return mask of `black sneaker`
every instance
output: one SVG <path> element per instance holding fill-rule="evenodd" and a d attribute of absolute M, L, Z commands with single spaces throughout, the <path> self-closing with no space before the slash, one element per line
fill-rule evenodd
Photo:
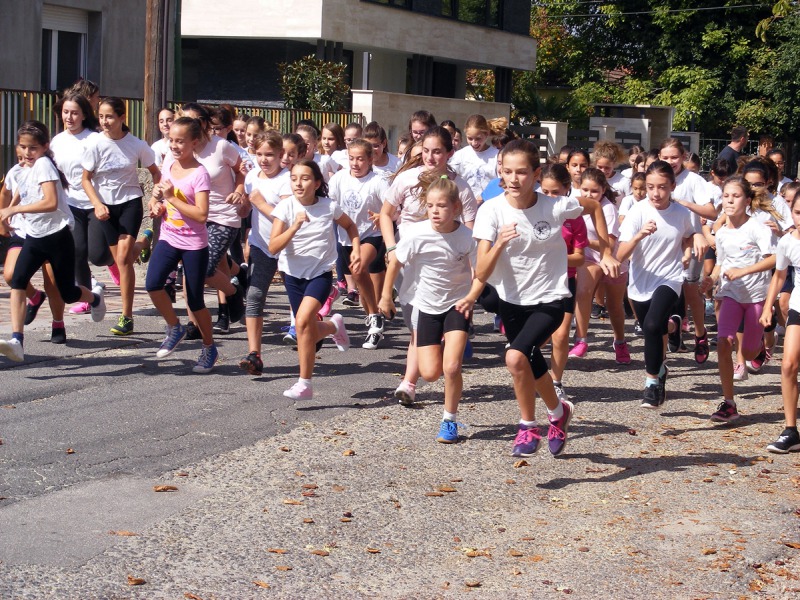
<path fill-rule="evenodd" d="M 666 397 L 666 391 L 665 386 L 669 371 L 668 367 L 664 363 L 664 374 L 658 377 L 659 382 L 658 385 L 660 389 L 661 404 L 665 403 Z"/>
<path fill-rule="evenodd" d="M 643 408 L 653 409 L 657 408 L 663 404 L 663 394 L 661 384 L 651 385 L 644 388 L 642 403 L 639 405 Z"/>
<path fill-rule="evenodd" d="M 644 336 L 643 335 L 643 331 L 640 322 L 637 320 L 635 320 L 634 325 L 634 335 L 638 337 Z"/>
<path fill-rule="evenodd" d="M 202 340 L 202 335 L 200 331 L 197 327 L 193 322 L 189 321 L 186 327 L 187 332 L 186 335 L 185 340 Z"/>
<path fill-rule="evenodd" d="M 595 319 L 600 318 L 601 313 L 601 309 L 602 307 L 594 302 L 592 302 L 591 317 Z"/>
<path fill-rule="evenodd" d="M 609 319 L 609 315 L 607 310 L 606 307 L 601 305 L 600 308 L 599 318 L 602 320 L 606 320 Z"/>
<path fill-rule="evenodd" d="M 39 310 L 44 303 L 46 299 L 46 295 L 44 291 L 40 291 L 40 301 L 35 304 L 29 303 L 31 302 L 26 302 L 26 312 L 24 322 L 24 326 L 30 325 L 35 319 L 37 315 Z"/>
<path fill-rule="evenodd" d="M 165 285 L 164 290 L 169 297 L 172 304 L 176 304 L 177 295 L 176 291 L 175 284 L 171 282 L 169 282 Z"/>
<path fill-rule="evenodd" d="M 227 308 L 223 309 L 223 306 L 227 307 L 229 305 L 221 305 L 218 313 L 218 317 L 216 322 L 213 327 L 213 331 L 216 333 L 229 333 L 230 327 L 230 323 Z"/>
<path fill-rule="evenodd" d="M 60 328 L 53 327 L 51 330 L 51 337 L 50 342 L 56 344 L 65 344 L 67 340 L 66 332 L 64 327 L 58 327 Z"/>
<path fill-rule="evenodd" d="M 796 429 L 786 428 L 781 434 L 776 441 L 767 446 L 767 450 L 771 452 L 784 454 L 795 451 L 800 451 L 800 435 Z"/>
<path fill-rule="evenodd" d="M 346 296 L 342 301 L 344 305 L 351 306 L 360 306 L 360 298 L 358 290 L 353 290 L 348 292 Z"/>
<path fill-rule="evenodd" d="M 682 321 L 679 315 L 672 315 L 669 319 L 674 325 L 674 330 L 672 333 L 668 333 L 668 351 L 671 353 L 675 353 L 680 350 L 682 343 L 681 337 L 682 329 Z"/>
<path fill-rule="evenodd" d="M 244 302 L 245 296 L 245 291 L 241 284 L 238 281 L 234 284 L 236 289 L 235 293 L 231 296 L 227 296 L 228 314 L 225 316 L 229 316 L 230 323 L 237 323 L 243 319 L 245 315 L 245 306 Z"/>
<path fill-rule="evenodd" d="M 263 363 L 258 352 L 250 352 L 248 355 L 240 360 L 239 365 L 240 369 L 247 371 L 249 375 L 258 376 L 262 375 L 263 369 Z"/>

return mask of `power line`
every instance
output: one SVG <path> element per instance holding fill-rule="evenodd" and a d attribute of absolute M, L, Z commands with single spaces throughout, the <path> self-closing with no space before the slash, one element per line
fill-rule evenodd
<path fill-rule="evenodd" d="M 558 14 L 552 15 L 548 14 L 547 18 L 604 18 L 623 16 L 665 14 L 704 11 L 732 10 L 746 8 L 755 8 L 771 6 L 770 4 L 751 4 L 749 5 L 721 6 L 713 7 L 683 8 L 685 9 L 670 9 L 662 11 L 651 10 L 645 11 L 605 13 L 579 14 L 566 14 L 562 15 Z"/>

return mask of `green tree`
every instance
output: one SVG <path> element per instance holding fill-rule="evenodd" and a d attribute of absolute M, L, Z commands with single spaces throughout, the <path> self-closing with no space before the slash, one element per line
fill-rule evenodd
<path fill-rule="evenodd" d="M 281 92 L 287 108 L 321 110 L 346 110 L 348 97 L 350 89 L 345 80 L 346 65 L 339 63 L 328 62 L 318 59 L 313 55 L 309 55 L 291 63 L 282 63 L 278 65 L 281 78 L 280 84 Z"/>

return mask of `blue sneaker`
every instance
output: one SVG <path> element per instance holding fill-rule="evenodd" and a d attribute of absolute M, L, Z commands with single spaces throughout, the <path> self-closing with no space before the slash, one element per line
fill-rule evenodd
<path fill-rule="evenodd" d="M 183 326 L 179 322 L 176 326 L 172 327 L 167 326 L 166 331 L 166 336 L 159 349 L 156 354 L 157 358 L 164 358 L 173 352 L 181 341 L 187 336 L 187 328 Z"/>
<path fill-rule="evenodd" d="M 456 443 L 458 440 L 458 423 L 450 420 L 443 420 L 440 425 L 439 433 L 436 439 L 437 442 L 448 444 Z"/>
<path fill-rule="evenodd" d="M 292 325 L 287 328 L 283 328 L 286 332 L 283 338 L 283 342 L 288 345 L 297 346 L 296 328 Z"/>
<path fill-rule="evenodd" d="M 463 359 L 468 359 L 472 358 L 473 354 L 473 348 L 470 340 L 468 339 L 466 343 L 463 355 Z"/>
<path fill-rule="evenodd" d="M 193 373 L 205 374 L 210 373 L 214 366 L 218 358 L 218 351 L 216 346 L 212 344 L 210 347 L 203 346 L 200 355 L 196 364 L 193 368 Z"/>
<path fill-rule="evenodd" d="M 520 423 L 518 426 L 518 431 L 515 437 L 512 453 L 512 457 L 529 457 L 536 453 L 541 439 L 541 435 L 538 426 L 529 427 Z"/>

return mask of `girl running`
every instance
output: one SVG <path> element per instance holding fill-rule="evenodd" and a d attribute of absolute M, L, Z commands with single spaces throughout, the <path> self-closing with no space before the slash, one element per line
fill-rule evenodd
<path fill-rule="evenodd" d="M 468 182 L 479 204 L 483 201 L 481 195 L 487 184 L 496 177 L 498 149 L 492 144 L 493 137 L 502 134 L 508 122 L 494 120 L 491 128 L 484 115 L 474 114 L 467 119 L 464 130 L 466 137 L 467 145 L 456 152 L 449 162 L 450 167 L 458 174 Z"/>
<path fill-rule="evenodd" d="M 409 120 L 409 133 L 411 134 L 413 142 L 416 142 L 422 139 L 426 132 L 437 125 L 434 115 L 429 112 L 424 110 L 414 112 Z"/>
<path fill-rule="evenodd" d="M 196 159 L 195 152 L 204 139 L 204 132 L 200 121 L 186 117 L 180 117 L 173 122 L 169 133 L 171 156 L 163 168 L 162 181 L 154 189 L 153 196 L 148 205 L 151 217 L 162 217 L 159 239 L 153 250 L 146 278 L 146 288 L 154 305 L 167 323 L 166 336 L 156 354 L 159 359 L 169 356 L 186 336 L 187 330 L 180 322 L 164 287 L 168 275 L 182 262 L 184 270 L 184 285 L 188 308 L 194 316 L 203 341 L 203 348 L 192 372 L 204 374 L 211 372 L 218 358 L 218 351 L 213 341 L 211 316 L 204 302 L 204 284 L 208 263 L 208 232 L 205 225 L 209 210 L 210 177 L 207 171 Z"/>
<path fill-rule="evenodd" d="M 273 211 L 273 225 L 268 251 L 276 256 L 280 251 L 279 263 L 292 309 L 296 317 L 297 347 L 301 376 L 292 387 L 284 392 L 284 396 L 297 400 L 305 400 L 313 398 L 312 377 L 317 343 L 330 335 L 340 351 L 346 351 L 350 345 L 349 338 L 342 316 L 337 313 L 328 320 L 318 320 L 317 314 L 328 296 L 332 283 L 331 267 L 336 258 L 334 223 L 347 230 L 353 247 L 350 266 L 352 273 L 360 272 L 360 240 L 356 226 L 337 204 L 327 197 L 328 190 L 318 165 L 312 160 L 302 159 L 292 168 L 291 177 L 293 197 L 279 204 Z"/>
<path fill-rule="evenodd" d="M 552 455 L 562 454 L 567 438 L 567 429 L 573 413 L 573 404 L 558 399 L 541 348 L 564 321 L 564 301 L 570 294 L 567 284 L 567 254 L 560 228 L 566 219 L 578 217 L 585 212 L 593 214 L 602 247 L 603 267 L 616 276 L 617 264 L 610 252 L 604 216 L 598 203 L 585 197 L 551 199 L 536 192 L 535 187 L 541 169 L 538 147 L 526 140 L 513 140 L 502 150 L 502 175 L 506 193 L 490 202 L 479 211 L 473 236 L 478 240 L 477 278 L 484 284 L 489 282 L 496 288 L 499 298 L 499 311 L 511 346 L 506 353 L 506 365 L 513 378 L 515 393 L 521 415 L 512 456 L 531 456 L 538 448 L 541 438 L 535 418 L 535 396 L 537 391 L 547 406 L 549 423 L 548 444 Z"/>
<path fill-rule="evenodd" d="M 146 143 L 131 134 L 125 122 L 125 104 L 120 98 L 108 97 L 102 100 L 99 107 L 99 119 L 103 134 L 89 140 L 82 161 L 82 186 L 91 203 L 120 274 L 120 291 L 122 302 L 122 313 L 111 330 L 113 335 L 128 336 L 134 332 L 133 301 L 135 286 L 134 262 L 136 253 L 135 244 L 143 216 L 142 189 L 139 183 L 137 169 L 138 163 L 150 171 L 155 185 L 160 181 L 160 170 L 156 167 L 153 151 Z"/>
<path fill-rule="evenodd" d="M 384 128 L 376 122 L 371 122 L 365 126 L 363 131 L 364 137 L 372 146 L 373 150 L 373 170 L 388 182 L 393 174 L 398 170 L 401 161 L 398 157 L 388 152 L 388 140 Z"/>
<path fill-rule="evenodd" d="M 702 291 L 717 285 L 716 296 L 720 303 L 718 319 L 718 340 L 717 347 L 719 371 L 723 395 L 723 400 L 711 417 L 711 421 L 728 422 L 738 419 L 739 415 L 734 397 L 734 367 L 731 355 L 741 323 L 743 332 L 738 341 L 739 350 L 744 360 L 752 360 L 764 350 L 764 328 L 759 323 L 768 287 L 769 271 L 775 267 L 775 247 L 777 240 L 769 228 L 757 220 L 749 216 L 748 211 L 755 212 L 758 202 L 755 193 L 748 182 L 738 175 L 728 179 L 724 185 L 722 207 L 727 223 L 716 232 L 717 263 L 710 277 L 703 281 Z"/>
<path fill-rule="evenodd" d="M 647 200 L 634 204 L 621 227 L 616 259 L 624 261 L 630 258 L 630 271 L 628 281 L 628 296 L 642 327 L 645 340 L 645 360 L 646 376 L 642 408 L 658 408 L 666 399 L 665 384 L 668 372 L 665 360 L 664 335 L 668 333 L 668 328 L 680 328 L 680 323 L 668 322 L 671 311 L 678 299 L 683 281 L 683 251 L 691 245 L 697 256 L 703 256 L 707 246 L 703 234 L 696 233 L 690 211 L 671 198 L 675 186 L 675 172 L 665 161 L 655 161 L 646 171 Z"/>
<path fill-rule="evenodd" d="M 428 219 L 410 225 L 394 251 L 395 258 L 385 281 L 380 305 L 384 314 L 394 316 L 392 288 L 401 265 L 409 265 L 416 275 L 416 287 L 412 298 L 414 330 L 418 332 L 416 343 L 421 375 L 428 382 L 436 381 L 443 373 L 445 378 L 444 410 L 437 441 L 441 443 L 454 443 L 458 441 L 457 413 L 463 387 L 461 367 L 467 340 L 473 306 L 484 285 L 472 277 L 476 248 L 471 231 L 456 219 L 460 210 L 459 187 L 444 175 L 433 181 L 423 193 Z"/>
<path fill-rule="evenodd" d="M 10 206 L 0 210 L 0 223 L 7 227 L 10 218 L 18 214 L 24 216 L 23 223 L 25 238 L 17 259 L 11 283 L 10 307 L 11 311 L 12 339 L 0 342 L 0 353 L 16 362 L 24 361 L 24 327 L 26 290 L 34 273 L 47 261 L 51 265 L 56 285 L 63 301 L 70 304 L 81 301 L 91 303 L 93 321 L 102 321 L 105 314 L 103 291 L 99 286 L 91 290 L 75 284 L 74 244 L 70 230 L 72 219 L 65 193 L 68 182 L 58 170 L 49 151 L 49 133 L 45 125 L 37 121 L 26 121 L 17 131 L 17 147 L 27 168 L 20 172 L 17 190 Z"/>
<path fill-rule="evenodd" d="M 272 229 L 272 212 L 279 203 L 292 195 L 292 191 L 289 172 L 281 166 L 283 152 L 283 139 L 275 130 L 257 135 L 254 141 L 258 167 L 249 173 L 245 182 L 245 187 L 252 210 L 252 229 L 249 236 L 250 250 L 248 270 L 249 284 L 246 301 L 246 321 L 248 344 L 248 355 L 240 360 L 239 367 L 253 376 L 260 376 L 263 371 L 263 363 L 261 353 L 263 326 L 263 311 L 267 294 L 278 267 L 278 256 L 269 252 L 269 245 Z"/>
<path fill-rule="evenodd" d="M 160 110 L 158 114 L 158 127 L 162 137 L 150 146 L 154 153 L 156 167 L 160 168 L 163 163 L 164 158 L 169 152 L 169 133 L 171 125 L 175 119 L 175 111 L 170 108 L 165 107 Z"/>

